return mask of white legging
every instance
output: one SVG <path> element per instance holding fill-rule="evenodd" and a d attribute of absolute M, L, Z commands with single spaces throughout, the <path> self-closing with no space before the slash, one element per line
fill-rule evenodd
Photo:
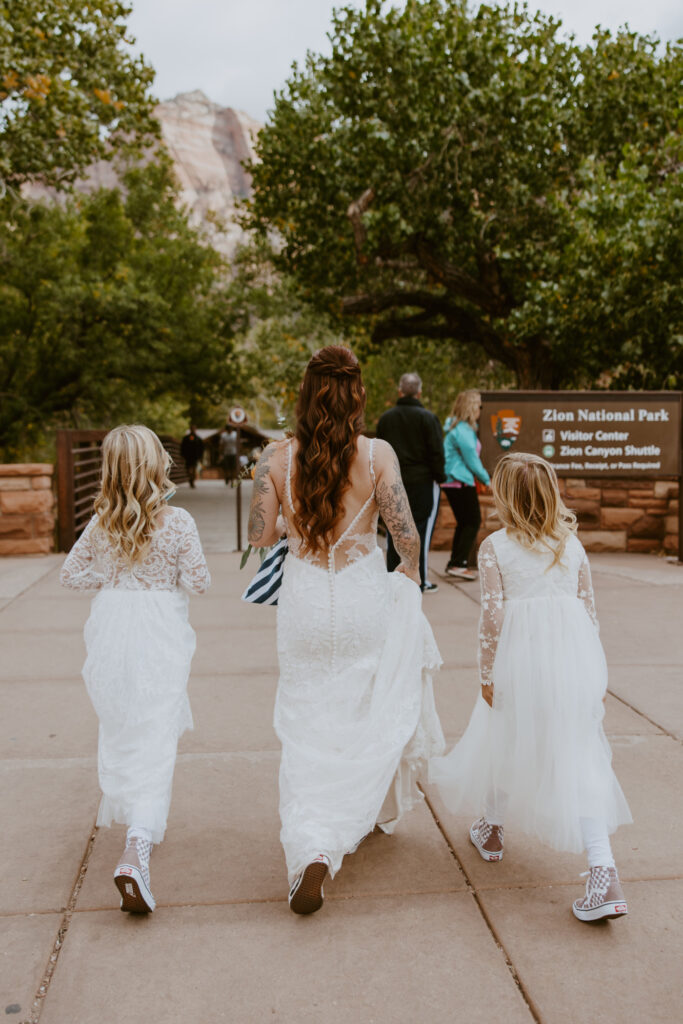
<path fill-rule="evenodd" d="M 586 851 L 589 867 L 614 867 L 615 863 L 612 854 L 610 841 L 604 821 L 600 819 L 581 817 L 579 821 L 584 847 Z M 507 801 L 507 795 L 498 791 L 494 796 L 490 796 L 487 800 L 484 815 L 489 824 L 503 826 Z"/>

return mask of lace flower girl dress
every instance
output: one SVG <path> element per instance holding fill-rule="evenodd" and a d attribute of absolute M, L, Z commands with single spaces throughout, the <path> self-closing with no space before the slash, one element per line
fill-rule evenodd
<path fill-rule="evenodd" d="M 584 549 L 575 534 L 569 538 L 560 563 L 551 567 L 552 555 L 540 544 L 529 551 L 503 529 L 489 536 L 481 545 L 479 556 L 482 595 L 479 646 L 481 684 L 494 686 L 493 709 L 479 695 L 465 734 L 446 757 L 434 759 L 430 765 L 430 781 L 436 783 L 446 804 L 455 813 L 469 812 L 516 826 L 559 850 L 579 852 L 584 848 L 579 819 L 598 819 L 609 833 L 633 819 L 611 765 L 611 752 L 602 727 L 608 670 L 599 636 L 589 566 Z"/>
<path fill-rule="evenodd" d="M 289 547 L 278 604 L 277 630 L 280 673 L 275 712 L 275 728 L 282 745 L 280 776 L 281 835 L 290 882 L 319 854 L 327 856 L 332 877 L 344 859 L 377 824 L 390 834 L 401 816 L 422 796 L 416 785 L 419 771 L 430 756 L 443 752 L 443 735 L 434 704 L 431 674 L 442 663 L 429 625 L 422 612 L 420 588 L 403 574 L 388 573 L 376 539 L 378 513 L 374 489 L 342 535 L 324 554 L 311 557 L 300 553 L 301 541 L 292 522 L 292 447 L 289 443 L 284 513 L 288 529 Z M 370 474 L 375 479 L 370 442 Z"/>
<path fill-rule="evenodd" d="M 97 590 L 85 628 L 87 656 L 83 669 L 84 682 L 99 720 L 98 768 L 102 797 L 96 824 L 109 826 L 113 822 L 146 826 L 155 844 L 163 839 L 170 802 L 178 737 L 193 724 L 186 687 L 197 638 L 188 621 L 188 592 L 203 593 L 211 582 L 193 518 L 183 509 L 169 506 L 164 510 L 161 524 L 155 529 L 146 558 L 131 567 L 117 559 L 105 534 L 91 521 L 65 561 L 59 582 L 75 590 Z"/>

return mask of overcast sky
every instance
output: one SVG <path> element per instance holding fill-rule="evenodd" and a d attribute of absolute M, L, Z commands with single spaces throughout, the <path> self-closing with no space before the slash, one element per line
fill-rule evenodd
<path fill-rule="evenodd" d="M 130 0 L 134 9 L 129 22 L 139 48 L 158 73 L 153 91 L 163 100 L 182 92 L 201 88 L 213 101 L 242 110 L 261 121 L 272 104 L 273 92 L 283 85 L 293 61 L 302 61 L 307 50 L 325 51 L 332 10 L 335 6 L 363 6 L 363 0 L 267 0 L 160 0 Z M 683 37 L 683 3 L 679 0 L 535 0 L 528 4 L 561 18 L 565 27 L 587 42 L 596 23 L 613 30 L 627 22 L 631 28 L 643 33 L 655 33 L 664 41 Z"/>

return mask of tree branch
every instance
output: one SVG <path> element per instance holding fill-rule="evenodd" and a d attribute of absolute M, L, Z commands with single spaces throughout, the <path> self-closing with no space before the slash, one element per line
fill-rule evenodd
<path fill-rule="evenodd" d="M 357 259 L 361 262 L 365 262 L 361 257 L 367 233 L 362 220 L 362 215 L 368 208 L 375 197 L 375 191 L 371 186 L 357 199 L 350 204 L 347 210 L 347 216 L 350 221 L 352 226 Z"/>
<path fill-rule="evenodd" d="M 422 267 L 450 293 L 465 299 L 486 312 L 496 316 L 504 317 L 510 314 L 511 304 L 507 296 L 502 295 L 499 288 L 492 289 L 489 282 L 494 283 L 490 276 L 486 286 L 467 273 L 437 254 L 433 247 L 423 239 L 417 238 L 415 242 L 415 251 Z M 499 285 L 499 279 L 494 282 Z"/>
<path fill-rule="evenodd" d="M 457 306 L 445 296 L 439 296 L 427 291 L 403 291 L 398 290 L 377 295 L 365 294 L 342 299 L 342 310 L 345 315 L 361 315 L 376 314 L 392 309 L 419 308 L 419 312 L 409 315 L 388 317 L 375 325 L 372 334 L 373 341 L 380 342 L 394 338 L 416 336 L 457 340 L 481 346 L 489 357 L 496 360 L 513 369 L 517 366 L 517 351 L 487 323 L 475 315 Z"/>
<path fill-rule="evenodd" d="M 445 296 L 440 296 L 426 290 L 405 291 L 400 289 L 380 294 L 366 294 L 342 298 L 341 306 L 343 315 L 349 315 L 376 314 L 392 308 L 409 307 L 418 307 L 435 314 L 440 313 L 446 317 L 454 308 Z"/>

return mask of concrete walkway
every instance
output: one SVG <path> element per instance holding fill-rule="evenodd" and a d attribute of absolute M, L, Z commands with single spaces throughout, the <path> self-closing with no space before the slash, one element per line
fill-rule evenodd
<path fill-rule="evenodd" d="M 636 822 L 618 833 L 614 845 L 630 908 L 628 919 L 586 927 L 571 916 L 570 901 L 582 892 L 583 857 L 556 854 L 523 835 L 508 833 L 504 861 L 486 865 L 467 841 L 468 820 L 449 817 L 432 791 L 392 837 L 371 835 L 328 887 L 324 910 L 310 918 L 295 918 L 288 910 L 277 811 L 278 746 L 270 724 L 277 677 L 273 609 L 245 606 L 238 599 L 250 572 L 240 573 L 234 548 L 230 489 L 204 483 L 194 493 L 183 487 L 176 500 L 192 508 L 207 542 L 213 585 L 208 595 L 192 600 L 191 619 L 199 637 L 190 687 L 196 730 L 182 738 L 168 836 L 152 857 L 152 881 L 159 909 L 147 919 L 122 915 L 111 875 L 121 849 L 125 829 L 97 830 L 96 722 L 79 675 L 89 598 L 59 589 L 60 556 L 0 560 L 0 661 L 2 810 L 0 1012 L 9 1020 L 47 1024 L 195 1024 L 285 1022 L 289 1024 L 484 1024 L 671 1023 L 680 1018 L 683 905 L 683 825 L 679 815 L 682 767 L 683 569 L 649 556 L 596 556 L 592 559 L 603 638 L 611 670 L 606 722 L 619 775 Z M 446 663 L 436 685 L 438 706 L 449 741 L 463 732 L 476 695 L 477 585 L 443 583 L 424 603 Z M 446 555 L 432 557 L 434 580 Z"/>

